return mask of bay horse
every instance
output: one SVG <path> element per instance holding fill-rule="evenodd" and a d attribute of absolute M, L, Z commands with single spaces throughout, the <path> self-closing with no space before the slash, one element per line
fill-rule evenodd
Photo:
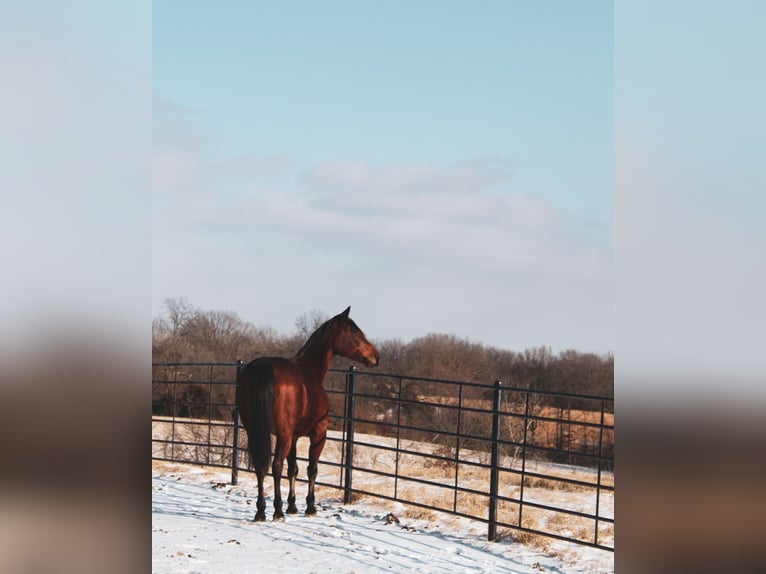
<path fill-rule="evenodd" d="M 288 461 L 289 492 L 287 514 L 298 513 L 295 503 L 295 481 L 298 473 L 296 444 L 299 437 L 310 437 L 308 473 L 309 482 L 306 515 L 315 515 L 315 485 L 319 457 L 325 445 L 328 422 L 329 406 L 328 397 L 323 385 L 334 356 L 339 355 L 371 367 L 377 366 L 379 362 L 378 351 L 349 316 L 349 308 L 328 320 L 315 331 L 292 359 L 277 357 L 260 357 L 247 364 L 239 374 L 236 389 L 236 404 L 248 437 L 248 445 L 258 482 L 258 496 L 254 521 L 266 521 L 263 483 L 271 457 L 271 433 L 276 437 L 275 453 L 271 468 L 274 481 L 274 520 L 284 520 L 280 483 L 285 457 Z"/>

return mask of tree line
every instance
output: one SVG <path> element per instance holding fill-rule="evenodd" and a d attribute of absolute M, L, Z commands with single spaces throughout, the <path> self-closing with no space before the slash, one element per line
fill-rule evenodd
<path fill-rule="evenodd" d="M 501 380 L 505 386 L 534 390 L 613 397 L 614 355 L 570 350 L 553 353 L 549 347 L 543 346 L 516 351 L 489 346 L 450 334 L 431 333 L 407 342 L 397 339 L 371 340 L 379 350 L 381 358 L 380 370 L 390 373 L 421 377 L 488 383 Z M 293 356 L 311 333 L 329 317 L 316 310 L 307 311 L 296 318 L 294 333 L 283 334 L 270 327 L 259 327 L 244 321 L 231 311 L 207 310 L 196 308 L 185 299 L 171 298 L 165 300 L 163 312 L 152 324 L 152 362 L 232 362 L 238 359 L 248 361 L 258 356 Z M 343 368 L 352 363 L 346 359 L 337 356 L 332 367 Z M 425 395 L 435 392 L 425 381 L 417 393 Z"/>
<path fill-rule="evenodd" d="M 599 401 L 519 392 L 510 389 L 613 397 L 614 356 L 569 350 L 554 354 L 549 347 L 535 347 L 516 351 L 489 346 L 452 335 L 432 333 L 405 343 L 401 339 L 372 340 L 380 352 L 381 364 L 376 373 L 406 376 L 361 377 L 357 385 L 357 416 L 365 422 L 357 424 L 361 432 L 386 435 L 397 432 L 395 423 L 408 428 L 401 436 L 416 440 L 431 440 L 453 452 L 458 443 L 451 435 L 458 423 L 458 387 L 438 380 L 480 383 L 485 387 L 465 387 L 460 393 L 462 404 L 470 408 L 462 418 L 461 431 L 478 439 L 462 439 L 462 446 L 484 450 L 491 422 L 486 412 L 491 406 L 492 390 L 486 386 L 500 379 L 506 389 L 503 409 L 507 412 L 525 412 L 544 419 L 506 418 L 506 434 L 516 441 L 526 431 L 527 439 L 545 447 L 583 452 L 612 452 L 614 439 L 612 430 L 603 437 L 604 447 L 598 446 L 598 430 L 577 423 L 598 421 Z M 293 356 L 314 330 L 330 317 L 314 309 L 296 317 L 294 333 L 284 335 L 269 327 L 258 327 L 239 318 L 234 312 L 197 309 L 184 299 L 166 299 L 162 315 L 153 320 L 152 347 L 153 363 L 232 363 L 239 358 L 247 362 L 258 356 Z M 225 420 L 232 415 L 233 387 L 204 384 L 205 380 L 231 381 L 231 368 L 199 367 L 158 367 L 153 370 L 153 414 Z M 344 376 L 333 372 L 325 384 L 330 394 L 331 416 L 344 413 Z M 353 362 L 337 356 L 332 367 L 346 370 Z M 613 402 L 606 402 L 607 424 L 613 423 Z M 336 417 L 331 417 L 332 429 L 340 424 Z M 570 457 L 550 459 L 574 462 Z"/>

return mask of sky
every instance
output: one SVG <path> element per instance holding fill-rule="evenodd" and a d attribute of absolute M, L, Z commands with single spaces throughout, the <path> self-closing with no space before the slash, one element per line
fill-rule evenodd
<path fill-rule="evenodd" d="M 299 315 L 315 309 L 330 316 L 351 305 L 352 316 L 371 338 L 410 340 L 436 331 L 515 351 L 535 346 L 603 353 L 614 350 L 613 161 L 612 2 L 453 2 L 195 3 L 160 0 L 153 4 L 152 73 L 153 125 L 152 232 L 152 313 L 159 316 L 166 298 L 186 297 L 197 308 L 235 311 L 243 320 L 290 334 Z"/>

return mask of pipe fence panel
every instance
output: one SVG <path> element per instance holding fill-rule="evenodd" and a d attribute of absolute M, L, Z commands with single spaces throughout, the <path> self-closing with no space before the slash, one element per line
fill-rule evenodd
<path fill-rule="evenodd" d="M 340 490 L 346 504 L 364 496 L 400 502 L 427 512 L 442 512 L 486 523 L 489 541 L 510 533 L 551 537 L 613 552 L 614 546 L 614 398 L 539 391 L 509 387 L 498 380 L 490 384 L 358 371 L 353 367 L 349 370 L 331 369 L 325 385 L 330 398 L 330 428 L 316 484 Z M 229 363 L 154 363 L 152 386 L 152 459 L 230 468 L 234 485 L 240 471 L 250 471 L 246 434 L 238 422 L 235 404 L 236 379 L 243 362 Z M 299 461 L 308 462 L 306 457 L 299 442 Z"/>

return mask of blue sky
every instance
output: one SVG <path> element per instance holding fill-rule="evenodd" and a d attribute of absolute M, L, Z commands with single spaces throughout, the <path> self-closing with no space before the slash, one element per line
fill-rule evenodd
<path fill-rule="evenodd" d="M 153 197 L 153 312 L 157 314 L 165 297 L 187 296 L 195 306 L 236 311 L 243 319 L 289 331 L 297 315 L 314 307 L 332 315 L 347 305 L 371 337 L 408 339 L 437 330 L 508 348 L 542 345 L 604 352 L 613 349 L 613 201 L 612 8 L 610 2 L 448 2 L 200 3 L 157 1 L 153 9 L 154 176 Z"/>

